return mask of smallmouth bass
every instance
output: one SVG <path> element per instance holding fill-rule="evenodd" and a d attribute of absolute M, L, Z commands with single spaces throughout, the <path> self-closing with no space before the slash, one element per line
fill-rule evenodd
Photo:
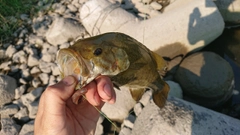
<path fill-rule="evenodd" d="M 97 76 L 102 75 L 109 76 L 111 79 L 115 87 L 125 86 L 129 87 L 132 95 L 133 99 L 139 100 L 144 93 L 147 87 L 153 90 L 153 94 L 152 95 L 154 103 L 160 108 L 164 107 L 169 91 L 169 87 L 167 83 L 162 80 L 160 75 L 166 72 L 167 67 L 167 63 L 162 57 L 155 53 L 151 51 L 141 43 L 131 37 L 121 33 L 112 32 L 76 41 L 73 45 L 68 48 L 60 49 L 57 55 L 57 62 L 59 66 L 60 72 L 62 77 L 73 75 L 78 80 L 78 84 L 76 89 L 80 89 L 96 78 Z"/>

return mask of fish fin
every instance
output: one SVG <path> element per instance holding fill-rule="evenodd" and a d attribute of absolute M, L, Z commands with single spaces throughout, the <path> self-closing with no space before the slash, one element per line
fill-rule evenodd
<path fill-rule="evenodd" d="M 143 88 L 131 88 L 129 89 L 133 99 L 136 101 L 139 101 L 144 93 L 145 91 L 145 89 Z"/>
<path fill-rule="evenodd" d="M 168 84 L 165 82 L 164 83 L 163 88 L 160 90 L 154 91 L 152 96 L 153 98 L 154 103 L 158 106 L 158 107 L 163 108 L 167 99 L 169 90 L 170 89 Z"/>
<path fill-rule="evenodd" d="M 157 65 L 157 69 L 162 76 L 164 76 L 166 74 L 168 65 L 167 61 L 164 60 L 163 57 L 162 57 L 156 53 L 155 52 L 151 52 L 152 57 L 155 59 Z"/>

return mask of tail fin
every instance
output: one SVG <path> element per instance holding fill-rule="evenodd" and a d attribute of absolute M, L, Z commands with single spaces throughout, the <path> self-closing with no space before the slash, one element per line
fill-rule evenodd
<path fill-rule="evenodd" d="M 161 108 L 163 108 L 166 102 L 168 96 L 169 88 L 168 84 L 165 82 L 164 81 L 164 85 L 162 89 L 160 90 L 154 91 L 152 97 L 153 95 L 153 100 L 156 105 Z"/>

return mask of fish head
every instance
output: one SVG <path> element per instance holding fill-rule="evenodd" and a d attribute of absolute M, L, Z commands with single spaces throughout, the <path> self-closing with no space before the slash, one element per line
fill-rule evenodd
<path fill-rule="evenodd" d="M 60 49 L 57 55 L 57 61 L 60 71 L 61 76 L 64 77 L 69 75 L 73 75 L 78 81 L 80 86 L 79 87 L 79 88 L 83 87 L 90 82 L 95 78 L 100 75 L 114 76 L 121 72 L 126 71 L 130 64 L 127 53 L 120 47 L 115 46 L 112 42 L 101 40 L 100 41 L 94 37 L 95 38 L 91 38 L 77 41 L 76 43 L 68 48 L 62 49 Z"/>

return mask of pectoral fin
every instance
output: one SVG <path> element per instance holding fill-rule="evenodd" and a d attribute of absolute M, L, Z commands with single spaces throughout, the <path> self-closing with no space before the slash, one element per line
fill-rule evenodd
<path fill-rule="evenodd" d="M 130 88 L 130 92 L 132 96 L 132 97 L 135 101 L 139 101 L 144 93 L 145 91 L 145 89 L 143 88 Z"/>
<path fill-rule="evenodd" d="M 156 105 L 161 108 L 164 107 L 166 101 L 168 96 L 169 89 L 170 89 L 167 83 L 165 81 L 162 88 L 163 89 L 158 89 L 153 92 L 153 100 Z"/>

